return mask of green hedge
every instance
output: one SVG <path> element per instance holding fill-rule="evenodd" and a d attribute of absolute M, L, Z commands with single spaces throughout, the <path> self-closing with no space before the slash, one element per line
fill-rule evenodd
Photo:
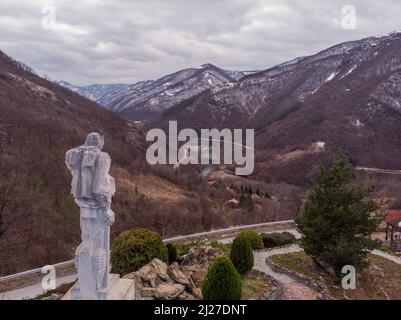
<path fill-rule="evenodd" d="M 240 275 L 239 275 L 231 261 L 227 257 L 221 256 L 222 257 L 217 257 L 209 268 L 206 276 L 203 283 L 202 288 L 202 294 L 204 300 L 237 300 L 241 299 L 242 292 L 241 281 Z"/>
<path fill-rule="evenodd" d="M 176 246 L 174 244 L 168 243 L 166 246 L 166 247 L 168 251 L 168 258 L 169 264 L 173 264 L 171 263 L 178 261 L 178 255 Z"/>
<path fill-rule="evenodd" d="M 168 252 L 158 233 L 157 233 L 145 228 L 134 228 L 123 232 L 114 240 L 111 251 L 111 271 L 122 276 L 137 270 L 151 261 L 152 259 L 157 258 L 167 263 L 168 261 Z"/>
<path fill-rule="evenodd" d="M 260 235 L 256 232 L 251 230 L 241 231 L 240 235 L 244 235 L 246 237 L 250 240 L 251 244 L 253 250 L 261 250 L 264 248 L 264 244 L 262 239 Z"/>
<path fill-rule="evenodd" d="M 271 248 L 275 247 L 282 246 L 294 243 L 297 241 L 294 235 L 288 232 L 281 232 L 279 233 L 261 234 L 261 237 L 266 248 Z"/>
<path fill-rule="evenodd" d="M 254 263 L 254 259 L 252 247 L 251 242 L 247 236 L 239 234 L 234 240 L 231 247 L 230 258 L 233 264 L 237 270 L 240 274 L 244 274 L 252 269 Z"/>

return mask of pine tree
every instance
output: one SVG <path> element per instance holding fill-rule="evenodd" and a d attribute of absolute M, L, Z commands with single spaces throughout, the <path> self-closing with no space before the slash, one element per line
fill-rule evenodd
<path fill-rule="evenodd" d="M 171 243 L 168 243 L 166 246 L 168 253 L 168 260 L 169 264 L 173 264 L 171 263 L 178 261 L 178 256 L 177 249 L 175 245 Z"/>
<path fill-rule="evenodd" d="M 308 199 L 305 205 L 305 214 L 296 219 L 299 229 L 302 234 L 301 244 L 307 254 L 326 263 L 331 266 L 339 279 L 343 266 L 351 265 L 360 270 L 368 266 L 367 256 L 368 251 L 377 247 L 379 242 L 371 239 L 371 233 L 375 231 L 381 219 L 370 214 L 378 208 L 374 201 L 365 199 L 373 188 L 364 189 L 349 185 L 354 177 L 353 171 L 345 154 L 339 154 L 330 168 L 322 167 L 316 177 L 316 184 L 310 192 Z"/>
<path fill-rule="evenodd" d="M 242 208 L 247 208 L 245 209 L 252 210 L 253 208 L 253 203 L 252 198 L 250 194 L 246 192 L 240 194 L 240 198 L 239 201 Z"/>

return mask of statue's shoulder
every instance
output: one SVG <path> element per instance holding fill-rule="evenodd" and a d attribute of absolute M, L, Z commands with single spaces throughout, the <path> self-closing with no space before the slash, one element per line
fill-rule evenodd
<path fill-rule="evenodd" d="M 100 151 L 98 155 L 98 160 L 102 162 L 111 162 L 111 158 L 109 154 L 106 152 Z"/>
<path fill-rule="evenodd" d="M 80 153 L 80 150 L 78 146 L 77 148 L 73 148 L 67 151 L 66 154 L 66 158 L 69 157 L 70 157 L 76 154 Z"/>
<path fill-rule="evenodd" d="M 80 149 L 78 148 L 75 148 L 68 150 L 65 155 L 65 161 L 68 167 L 71 168 L 78 168 L 80 164 L 82 158 L 82 154 Z"/>

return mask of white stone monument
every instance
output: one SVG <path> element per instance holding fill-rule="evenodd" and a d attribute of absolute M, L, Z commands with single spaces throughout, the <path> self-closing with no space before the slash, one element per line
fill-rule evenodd
<path fill-rule="evenodd" d="M 115 215 L 111 208 L 111 200 L 115 190 L 115 179 L 109 175 L 111 160 L 109 155 L 103 151 L 104 137 L 97 133 L 89 133 L 86 138 L 84 145 L 67 151 L 65 162 L 72 175 L 71 191 L 80 210 L 80 222 L 82 243 L 76 248 L 75 264 L 78 274 L 78 283 L 66 294 L 65 299 L 82 300 L 129 299 L 133 299 L 134 291 L 134 284 L 132 280 L 119 279 L 119 275 L 109 275 L 110 266 L 109 260 L 110 227 L 113 223 Z"/>

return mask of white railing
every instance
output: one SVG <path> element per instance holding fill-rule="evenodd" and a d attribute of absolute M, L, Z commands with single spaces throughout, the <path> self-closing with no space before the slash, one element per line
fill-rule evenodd
<path fill-rule="evenodd" d="M 281 221 L 271 222 L 266 223 L 262 223 L 249 225 L 232 227 L 223 229 L 220 229 L 204 232 L 192 234 L 191 235 L 179 236 L 163 240 L 164 243 L 173 242 L 183 240 L 187 240 L 204 236 L 207 236 L 215 234 L 233 232 L 246 229 L 252 229 L 254 228 L 270 226 L 284 224 L 294 223 L 294 220 L 285 220 Z"/>
<path fill-rule="evenodd" d="M 374 168 L 362 167 L 356 167 L 355 169 L 359 171 L 371 172 L 375 173 L 390 174 L 397 175 L 401 175 L 401 170 L 385 169 Z"/>

